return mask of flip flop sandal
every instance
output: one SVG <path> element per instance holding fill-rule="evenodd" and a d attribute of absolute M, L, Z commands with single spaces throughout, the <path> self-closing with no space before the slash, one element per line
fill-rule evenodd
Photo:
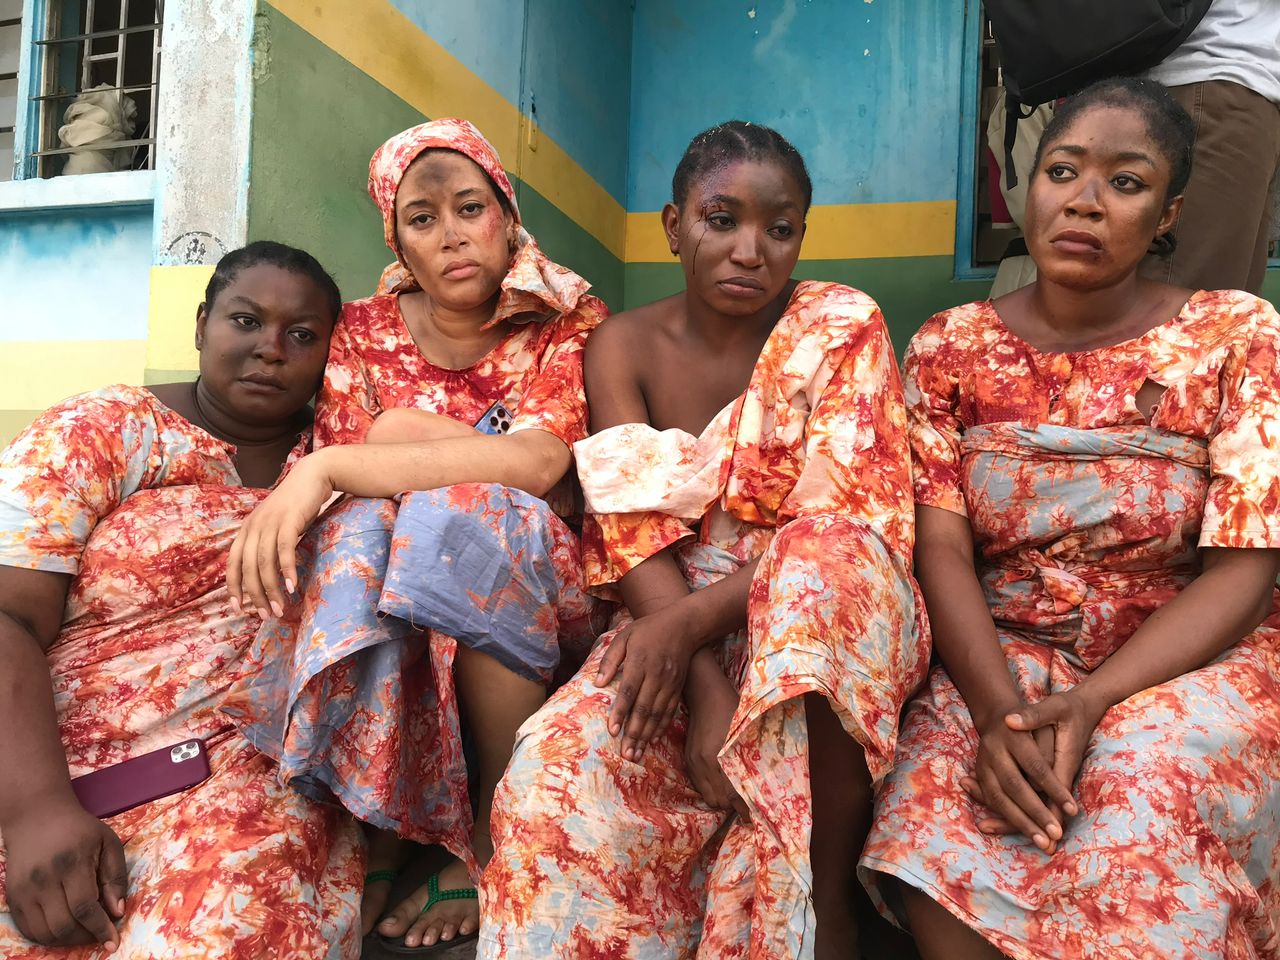
<path fill-rule="evenodd" d="M 365 890 L 370 885 L 376 883 L 383 882 L 394 885 L 399 876 L 400 871 L 397 869 L 381 869 L 367 872 L 364 877 Z M 380 917 L 378 922 L 384 919 Z"/>
<path fill-rule="evenodd" d="M 379 944 L 384 950 L 395 955 L 423 957 L 438 954 L 478 939 L 478 931 L 463 935 L 455 935 L 451 940 L 439 940 L 435 944 L 412 947 L 405 945 L 403 936 L 390 938 L 378 933 Z M 430 876 L 427 882 L 428 899 L 420 911 L 419 916 L 425 913 L 438 903 L 450 900 L 478 899 L 478 891 L 473 887 L 439 890 L 439 873 Z"/>

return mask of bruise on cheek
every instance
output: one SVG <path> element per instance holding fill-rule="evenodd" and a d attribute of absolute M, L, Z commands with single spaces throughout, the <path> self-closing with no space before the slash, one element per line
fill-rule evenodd
<path fill-rule="evenodd" d="M 487 206 L 479 224 L 480 234 L 485 241 L 492 242 L 505 232 L 505 226 L 503 212 L 500 204 L 495 203 Z"/>

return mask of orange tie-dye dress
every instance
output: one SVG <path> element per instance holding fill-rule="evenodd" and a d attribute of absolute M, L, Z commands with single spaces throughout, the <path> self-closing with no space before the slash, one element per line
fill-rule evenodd
<path fill-rule="evenodd" d="M 225 584 L 226 554 L 241 523 L 269 491 L 242 486 L 233 462 L 234 448 L 193 425 L 140 387 L 114 386 L 69 399 L 44 413 L 0 455 L 0 565 L 72 575 L 61 630 L 47 651 L 58 724 L 73 778 L 194 737 L 207 743 L 213 775 L 192 789 L 127 810 L 105 821 L 123 842 L 130 877 L 117 957 L 123 960 L 259 960 L 355 960 L 359 955 L 359 905 L 364 859 L 357 823 L 346 813 L 303 797 L 279 783 L 274 764 L 252 748 L 219 710 L 227 696 L 243 679 L 244 653 L 261 624 L 257 617 L 233 612 Z M 103 947 L 48 948 L 26 941 L 0 898 L 0 957 L 15 960 L 103 960 Z M 302 438 L 290 462 L 307 451 Z"/>
<path fill-rule="evenodd" d="M 917 334 L 908 353 L 906 375 L 917 502 L 966 516 L 973 528 L 978 573 L 1009 667 L 1022 696 L 1032 702 L 1076 686 L 1200 572 L 1199 548 L 1280 549 L 1280 320 L 1271 305 L 1247 293 L 1196 292 L 1177 317 L 1132 340 L 1092 352 L 1040 353 L 1007 330 L 990 302 L 959 307 L 934 317 Z M 1073 790 L 1083 812 L 1069 820 L 1057 851 L 1048 856 L 1022 836 L 985 836 L 976 825 L 987 813 L 964 794 L 959 779 L 973 771 L 978 741 L 965 701 L 941 665 L 906 714 L 895 768 L 878 799 L 876 821 L 861 861 L 870 882 L 883 872 L 921 889 L 1015 960 L 1054 958 L 1110 960 L 1276 958 L 1280 949 L 1280 607 L 1267 621 L 1208 665 L 1130 697 L 1107 712 L 1093 734 Z M 1144 383 L 1164 390 L 1149 411 L 1137 406 Z"/>
<path fill-rule="evenodd" d="M 752 812 L 749 824 L 708 805 L 693 787 L 683 759 L 688 714 L 682 709 L 668 731 L 649 745 L 640 763 L 625 760 L 605 724 L 615 690 L 596 688 L 591 680 L 614 632 L 603 637 L 582 671 L 525 724 L 495 802 L 492 831 L 497 850 L 481 882 L 482 958 L 811 957 L 814 926 L 809 858 L 810 796 L 804 694 L 827 696 L 848 731 L 863 747 L 874 779 L 885 777 L 892 761 L 900 708 L 924 676 L 930 650 L 909 571 L 913 529 L 904 408 L 892 349 L 878 308 L 867 295 L 835 283 L 803 282 L 764 347 L 745 393 L 721 412 L 700 436 L 633 423 L 601 432 L 574 447 L 590 517 L 584 544 L 589 583 L 607 593 L 630 568 L 669 548 L 691 587 L 701 589 L 760 557 L 750 596 L 747 629 L 714 645 L 719 661 L 741 696 L 719 763 Z"/>

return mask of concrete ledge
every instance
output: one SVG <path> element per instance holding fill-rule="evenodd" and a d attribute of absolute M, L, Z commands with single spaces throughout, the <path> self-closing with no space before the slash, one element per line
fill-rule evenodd
<path fill-rule="evenodd" d="M 151 170 L 141 170 L 53 177 L 48 179 L 32 179 L 0 182 L 0 212 L 35 212 L 40 210 L 116 206 L 141 206 L 153 204 L 155 197 L 156 173 Z"/>

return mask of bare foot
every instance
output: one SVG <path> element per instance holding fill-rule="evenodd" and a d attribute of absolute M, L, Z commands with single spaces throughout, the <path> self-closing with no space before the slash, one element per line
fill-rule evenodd
<path fill-rule="evenodd" d="M 440 901 L 423 914 L 422 908 L 428 901 L 428 888 L 424 885 L 416 890 L 396 907 L 377 927 L 379 934 L 389 938 L 403 936 L 406 947 L 429 946 L 473 933 L 479 928 L 479 902 L 473 898 Z M 439 887 L 441 891 L 470 887 L 471 883 L 466 867 L 462 862 L 454 859 L 439 874 Z"/>
<path fill-rule="evenodd" d="M 366 870 L 368 875 L 388 871 L 398 872 L 402 868 L 409 851 L 409 845 L 391 831 L 365 826 L 368 833 L 369 850 Z M 362 937 L 367 936 L 384 915 L 389 901 L 393 883 L 393 878 L 366 881 L 362 895 L 361 905 Z"/>

